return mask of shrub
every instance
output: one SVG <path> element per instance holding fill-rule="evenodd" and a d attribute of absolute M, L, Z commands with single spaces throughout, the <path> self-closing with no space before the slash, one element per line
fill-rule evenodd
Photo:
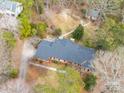
<path fill-rule="evenodd" d="M 10 48 L 13 48 L 14 47 L 16 43 L 16 39 L 14 38 L 14 34 L 11 32 L 4 32 L 3 35 L 3 39 L 6 41 Z"/>
<path fill-rule="evenodd" d="M 18 69 L 12 68 L 9 73 L 10 78 L 16 78 L 17 77 L 19 72 Z"/>
<path fill-rule="evenodd" d="M 105 50 L 109 50 L 110 48 L 110 46 L 109 46 L 107 41 L 104 39 L 101 39 L 97 40 L 97 41 L 95 45 L 95 48 L 99 50 L 100 49 Z"/>
<path fill-rule="evenodd" d="M 88 47 L 93 48 L 95 47 L 94 40 L 89 38 L 83 39 L 83 42 L 82 42 L 84 46 Z"/>
<path fill-rule="evenodd" d="M 37 35 L 41 38 L 45 37 L 47 28 L 47 24 L 45 23 L 40 23 L 36 25 Z"/>
<path fill-rule="evenodd" d="M 34 29 L 35 29 L 36 35 L 40 37 L 40 38 L 44 38 L 46 36 L 46 32 L 47 28 L 48 27 L 46 23 L 41 23 L 37 24 L 31 24 L 33 30 Z"/>
<path fill-rule="evenodd" d="M 96 84 L 96 76 L 92 75 L 94 74 L 90 74 L 86 76 L 83 80 L 85 84 L 85 87 L 84 88 L 88 91 L 92 90 L 93 88 Z"/>

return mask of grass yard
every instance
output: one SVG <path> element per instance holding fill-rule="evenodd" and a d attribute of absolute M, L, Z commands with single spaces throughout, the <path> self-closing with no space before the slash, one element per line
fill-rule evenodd
<path fill-rule="evenodd" d="M 48 16 L 49 18 L 55 26 L 56 28 L 60 28 L 61 29 L 63 34 L 64 34 L 73 29 L 74 28 L 79 25 L 80 21 L 81 20 L 77 20 L 70 16 L 69 12 L 71 11 L 67 9 L 64 10 L 60 13 L 57 14 L 53 12 L 50 12 L 50 16 Z"/>
<path fill-rule="evenodd" d="M 86 93 L 84 89 L 83 90 L 84 84 L 85 83 L 83 83 L 79 73 L 75 70 L 73 68 L 58 64 L 50 63 L 52 64 L 46 64 L 46 65 L 57 68 L 58 69 L 60 69 L 66 71 L 66 73 L 65 74 L 52 71 L 42 68 L 38 68 L 34 67 L 33 66 L 29 67 L 28 75 L 27 76 L 27 81 L 35 88 L 33 88 L 35 92 L 36 93 L 41 93 L 42 90 L 43 92 L 44 93 L 64 93 L 62 92 L 67 93 Z"/>

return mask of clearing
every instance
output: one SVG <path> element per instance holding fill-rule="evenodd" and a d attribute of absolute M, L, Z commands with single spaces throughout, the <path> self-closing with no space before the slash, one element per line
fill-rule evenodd
<path fill-rule="evenodd" d="M 73 18 L 71 15 L 71 11 L 69 9 L 65 9 L 63 10 L 59 13 L 55 13 L 54 11 L 50 10 L 45 12 L 47 13 L 45 13 L 48 18 L 51 22 L 56 28 L 60 28 L 61 29 L 63 34 L 64 34 L 69 31 L 76 27 L 76 25 L 77 27 L 80 22 L 80 20 L 76 18 Z"/>

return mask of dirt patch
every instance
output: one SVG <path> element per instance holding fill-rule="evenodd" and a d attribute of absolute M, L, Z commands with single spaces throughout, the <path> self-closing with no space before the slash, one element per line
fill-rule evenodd
<path fill-rule="evenodd" d="M 23 41 L 19 39 L 17 39 L 15 48 L 13 49 L 12 54 L 12 60 L 14 67 L 20 68 L 19 67 L 21 61 L 22 49 L 23 45 Z"/>
<path fill-rule="evenodd" d="M 97 84 L 94 89 L 92 93 L 97 93 L 102 92 L 103 89 L 104 91 L 104 84 L 105 82 L 104 81 L 100 81 L 100 79 L 98 79 L 97 82 Z"/>
<path fill-rule="evenodd" d="M 58 14 L 52 11 L 47 11 L 47 13 L 46 14 L 48 18 L 53 22 L 50 22 L 54 24 L 52 25 L 55 25 L 56 28 L 60 28 L 61 29 L 63 34 L 64 34 L 69 31 L 71 30 L 80 23 L 80 20 L 76 19 L 75 19 L 72 17 L 69 9 L 65 9 L 60 13 Z"/>
<path fill-rule="evenodd" d="M 58 77 L 57 73 L 53 71 L 48 70 L 43 68 L 37 67 L 30 65 L 28 69 L 27 78 L 27 82 L 32 85 L 39 84 L 43 85 L 47 84 L 53 87 L 53 88 L 57 88 L 59 86 Z M 52 65 L 45 63 L 47 64 L 43 63 L 43 65 L 46 65 L 52 67 L 56 67 L 56 65 L 50 64 Z"/>
<path fill-rule="evenodd" d="M 48 70 L 41 68 L 35 67 L 30 65 L 28 69 L 27 76 L 27 81 L 28 83 L 32 83 L 36 82 L 36 81 L 39 77 L 40 76 L 44 77 L 45 75 L 46 77 L 47 71 Z"/>
<path fill-rule="evenodd" d="M 58 89 L 59 84 L 58 80 L 58 76 L 56 72 L 52 71 L 49 70 L 45 76 L 42 76 L 42 75 L 37 79 L 36 84 L 38 83 L 39 84 L 46 85 L 47 84 L 56 89 L 57 87 Z"/>

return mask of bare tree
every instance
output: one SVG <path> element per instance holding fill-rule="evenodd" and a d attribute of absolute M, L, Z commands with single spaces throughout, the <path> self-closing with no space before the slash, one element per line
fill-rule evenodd
<path fill-rule="evenodd" d="M 3 38 L 3 34 L 5 31 L 9 31 L 13 33 L 15 37 L 18 37 L 18 26 L 17 28 L 18 24 L 18 20 L 14 17 L 12 17 L 4 15 L 2 17 L 1 15 L 0 22 L 0 83 L 4 82 L 7 78 L 7 74 L 9 71 L 10 66 L 11 68 L 11 52 L 9 47 L 7 43 Z"/>
<path fill-rule="evenodd" d="M 18 30 L 19 20 L 14 17 L 5 15 L 2 15 L 1 19 L 0 17 L 0 29 L 6 29 L 6 30 L 10 31 L 16 36 L 18 36 Z M 4 31 L 5 30 L 3 30 L 3 31 Z"/>
<path fill-rule="evenodd" d="M 72 7 L 79 8 L 80 3 L 84 1 L 82 0 L 44 0 L 47 8 L 48 8 L 54 5 L 57 5 L 63 8 L 71 8 Z"/>
<path fill-rule="evenodd" d="M 120 9 L 120 0 L 92 0 L 89 4 L 89 9 L 93 9 L 99 11 L 100 15 L 99 13 L 99 18 L 103 20 L 105 19 L 107 15 L 117 15 L 119 13 Z"/>
<path fill-rule="evenodd" d="M 101 80 L 105 83 L 100 86 L 104 86 L 103 92 L 104 90 L 105 92 L 106 93 L 124 93 L 124 60 L 122 56 L 124 55 L 124 52 L 121 51 L 124 49 L 119 48 L 122 50 L 118 51 L 120 50 L 113 51 L 115 52 L 100 51 L 98 52 L 94 61 L 94 65 L 96 70 L 100 76 Z"/>
<path fill-rule="evenodd" d="M 4 82 L 7 78 L 5 78 L 7 73 L 8 73 L 10 65 L 10 55 L 11 55 L 9 50 L 8 49 L 8 45 L 7 44 L 2 38 L 3 31 L 1 29 L 0 34 L 0 83 Z"/>
<path fill-rule="evenodd" d="M 41 14 L 43 12 L 44 4 L 44 0 L 34 0 L 34 1 L 33 5 L 37 13 L 37 14 Z"/>
<path fill-rule="evenodd" d="M 66 8 L 70 8 L 74 7 L 76 9 L 80 9 L 80 6 L 82 2 L 83 4 L 83 0 L 59 0 L 59 5 L 62 7 Z"/>
<path fill-rule="evenodd" d="M 30 88 L 25 82 L 26 81 L 20 80 L 22 79 L 19 79 L 15 80 L 9 81 L 3 85 L 1 85 L 0 89 L 0 93 L 31 93 Z"/>

